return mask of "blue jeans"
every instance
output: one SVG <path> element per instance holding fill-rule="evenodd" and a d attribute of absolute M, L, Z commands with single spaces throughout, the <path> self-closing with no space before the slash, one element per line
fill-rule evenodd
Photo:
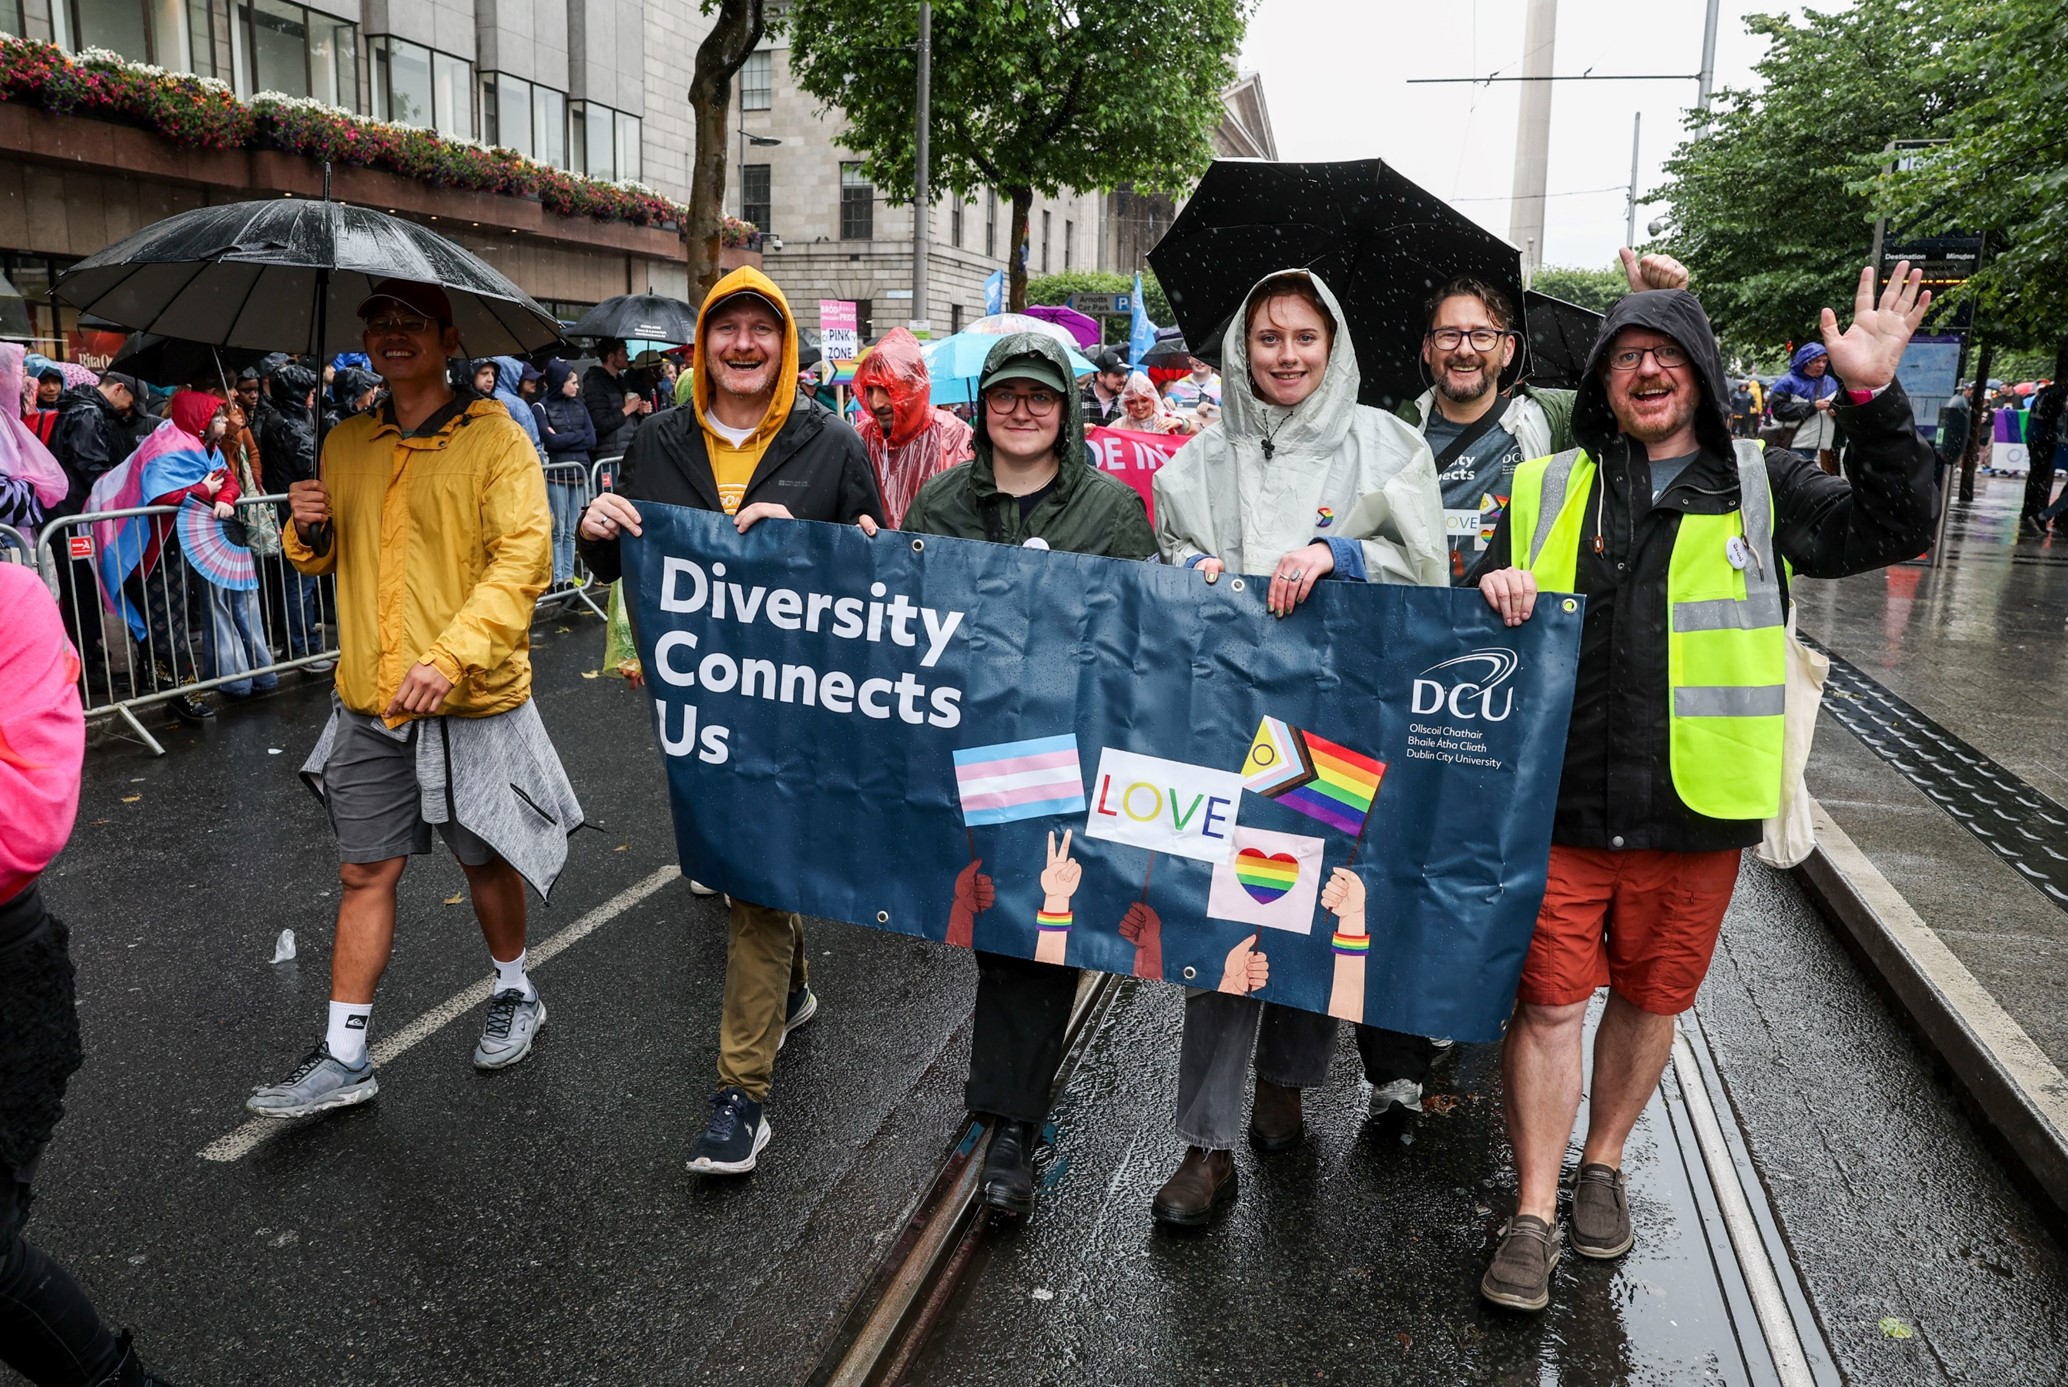
<path fill-rule="evenodd" d="M 571 581 L 577 528 L 580 522 L 586 488 L 579 484 L 554 480 L 548 482 L 547 490 L 553 525 L 552 552 L 553 559 L 552 582 L 557 587 Z"/>
<path fill-rule="evenodd" d="M 234 591 L 206 582 L 207 610 L 203 667 L 204 677 L 211 679 L 244 674 L 274 663 L 265 635 L 256 591 Z M 233 678 L 219 687 L 231 698 L 247 697 L 254 691 L 268 691 L 278 686 L 278 673 L 269 672 L 249 677 Z"/>
<path fill-rule="evenodd" d="M 322 653 L 324 646 L 321 632 L 316 629 L 322 620 L 321 580 L 304 574 L 283 562 L 284 572 L 282 583 L 285 641 L 291 659 Z"/>

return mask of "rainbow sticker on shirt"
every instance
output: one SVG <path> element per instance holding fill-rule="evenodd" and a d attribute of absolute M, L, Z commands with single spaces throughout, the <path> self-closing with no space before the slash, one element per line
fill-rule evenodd
<path fill-rule="evenodd" d="M 1324 505 L 1317 508 L 1316 523 L 1317 528 L 1327 528 L 1332 525 L 1335 518 L 1335 513 L 1331 507 Z"/>
<path fill-rule="evenodd" d="M 1488 493 L 1482 496 L 1479 504 L 1480 526 L 1479 536 L 1481 547 L 1485 547 L 1492 539 L 1504 514 L 1509 501 L 1508 497 Z"/>

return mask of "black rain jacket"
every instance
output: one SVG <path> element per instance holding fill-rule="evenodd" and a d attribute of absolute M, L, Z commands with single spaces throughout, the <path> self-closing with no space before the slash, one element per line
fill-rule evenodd
<path fill-rule="evenodd" d="M 783 426 L 768 444 L 747 486 L 740 508 L 763 501 L 784 505 L 795 519 L 853 525 L 863 514 L 878 518 L 885 512 L 862 438 L 831 411 L 800 395 Z M 723 510 L 698 411 L 690 405 L 649 417 L 635 435 L 620 464 L 615 490 L 626 498 L 717 511 Z M 579 540 L 581 555 L 600 582 L 616 582 L 623 574 L 617 540 Z"/>
<path fill-rule="evenodd" d="M 1552 841 L 1574 847 L 1709 851 L 1749 847 L 1761 839 L 1761 822 L 1710 819 L 1687 808 L 1672 785 L 1669 754 L 1666 577 L 1681 514 L 1725 514 L 1741 504 L 1727 416 L 1728 387 L 1713 332 L 1698 299 L 1682 290 L 1633 293 L 1619 302 L 1604 321 L 1575 403 L 1573 436 L 1598 465 L 1579 542 L 1576 589 L 1586 598 L 1576 687 Z M 1882 394 L 1857 406 L 1841 391 L 1837 411 L 1851 438 L 1847 478 L 1824 474 L 1812 459 L 1770 446 L 1763 455 L 1774 501 L 1775 547 L 1798 575 L 1834 579 L 1883 567 L 1923 552 L 1933 527 L 1933 453 L 1914 428 L 1911 406 L 1900 385 L 1892 382 Z M 1600 376 L 1609 345 L 1628 326 L 1666 333 L 1688 350 L 1704 393 L 1696 422 L 1701 454 L 1653 505 L 1649 461 L 1644 445 L 1621 435 Z M 1509 522 L 1505 517 L 1471 579 L 1513 565 Z"/>

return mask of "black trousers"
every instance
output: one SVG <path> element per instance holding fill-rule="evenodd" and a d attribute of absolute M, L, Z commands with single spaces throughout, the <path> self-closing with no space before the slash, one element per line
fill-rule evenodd
<path fill-rule="evenodd" d="M 1299 1089 L 1323 1084 L 1335 1050 L 1338 1020 L 1323 1014 L 1267 1005 L 1260 1027 L 1255 1058 L 1256 1073 L 1268 1082 Z M 1439 1046 L 1432 1039 L 1360 1024 L 1352 1028 L 1367 1080 L 1376 1087 L 1401 1079 L 1426 1084 Z"/>
<path fill-rule="evenodd" d="M 979 979 L 975 1003 L 972 1048 L 965 1098 L 966 1109 L 972 1113 L 1040 1124 L 1046 1117 L 1079 979 L 1078 970 L 1016 957 L 978 951 Z"/>
<path fill-rule="evenodd" d="M 52 1089 L 60 1095 L 77 1051 L 65 1039 L 75 1025 L 71 976 L 61 926 L 44 911 L 33 886 L 0 909 L 0 1031 L 0 1067 L 19 1084 L 8 1089 L 9 1104 L 0 1114 L 29 1124 L 31 1146 L 0 1161 L 0 1360 L 39 1387 L 82 1387 L 141 1378 L 125 1342 L 105 1327 L 87 1296 L 65 1268 L 21 1237 L 31 1203 L 30 1179 L 45 1140 Z"/>
<path fill-rule="evenodd" d="M 2053 440 L 2041 439 L 2042 447 L 2033 447 L 2028 450 L 2028 475 L 2021 511 L 2021 517 L 2036 519 L 2052 502 L 2052 489 L 2056 474 L 2056 445 Z"/>

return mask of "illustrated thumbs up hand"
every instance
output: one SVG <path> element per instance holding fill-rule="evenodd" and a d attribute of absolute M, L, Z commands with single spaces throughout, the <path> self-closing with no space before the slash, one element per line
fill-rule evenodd
<path fill-rule="evenodd" d="M 1259 947 L 1260 933 L 1247 937 L 1230 950 L 1225 962 L 1223 975 L 1218 990 L 1225 993 L 1247 995 L 1265 986 L 1268 981 L 1268 958 Z"/>

